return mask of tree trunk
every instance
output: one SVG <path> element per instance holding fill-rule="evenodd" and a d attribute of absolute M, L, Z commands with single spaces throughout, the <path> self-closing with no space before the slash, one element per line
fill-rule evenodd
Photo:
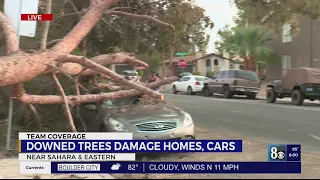
<path fill-rule="evenodd" d="M 161 78 L 164 79 L 166 77 L 165 66 L 165 55 L 163 51 L 162 54 L 162 64 L 161 68 L 162 70 L 162 74 Z"/>
<path fill-rule="evenodd" d="M 174 48 L 172 48 L 170 54 L 169 70 L 169 76 L 173 76 L 174 72 L 173 74 L 174 71 L 173 64 L 172 60 L 173 62 L 174 54 Z"/>
<path fill-rule="evenodd" d="M 79 44 L 98 22 L 108 8 L 115 4 L 119 0 L 90 0 L 91 4 L 90 8 L 77 24 L 66 36 L 50 49 L 39 52 L 29 53 L 19 51 L 18 40 L 12 24 L 4 14 L 0 11 L 0 25 L 6 40 L 6 45 L 8 56 L 0 57 L 0 87 L 14 85 L 13 91 L 14 97 L 24 103 L 31 104 L 50 104 L 54 103 L 70 105 L 80 103 L 101 101 L 107 99 L 114 99 L 134 96 L 142 94 L 149 94 L 156 97 L 162 95 L 149 89 L 173 82 L 176 77 L 170 78 L 157 82 L 147 87 L 135 82 L 130 82 L 118 74 L 104 67 L 109 64 L 116 64 L 120 63 L 133 64 L 147 67 L 149 65 L 137 59 L 128 54 L 121 53 L 102 55 L 95 57 L 90 60 L 83 57 L 69 55 Z M 107 75 L 113 81 L 119 82 L 125 86 L 134 88 L 131 90 L 92 95 L 84 95 L 68 96 L 64 97 L 52 95 L 30 95 L 26 94 L 22 83 L 27 82 L 40 75 L 57 72 L 57 70 L 71 77 L 72 75 L 89 76 L 94 76 L 98 74 Z M 45 49 L 44 45 L 46 40 L 42 42 L 41 48 Z M 173 58 L 173 48 L 172 50 L 171 59 Z M 129 16 L 130 12 L 125 14 Z"/>
<path fill-rule="evenodd" d="M 48 65 L 56 65 L 53 60 L 58 57 L 59 54 L 47 51 L 43 53 L 30 54 L 22 53 L 15 54 L 11 56 L 6 56 L 0 57 L 0 87 L 5 86 L 17 84 L 29 81 L 30 80 L 46 71 L 48 69 Z"/>
<path fill-rule="evenodd" d="M 253 56 L 249 56 L 245 58 L 244 65 L 244 70 L 246 70 L 256 72 L 256 66 L 255 61 Z"/>

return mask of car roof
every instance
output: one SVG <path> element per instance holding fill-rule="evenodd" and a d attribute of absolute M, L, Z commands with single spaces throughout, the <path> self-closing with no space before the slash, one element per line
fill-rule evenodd
<path fill-rule="evenodd" d="M 206 76 L 192 75 L 187 75 L 182 77 L 197 77 L 208 78 Z"/>

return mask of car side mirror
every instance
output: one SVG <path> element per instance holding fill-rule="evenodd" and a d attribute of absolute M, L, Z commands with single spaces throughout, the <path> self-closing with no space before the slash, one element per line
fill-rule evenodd
<path fill-rule="evenodd" d="M 84 106 L 86 110 L 92 111 L 96 111 L 97 109 L 97 105 L 93 104 L 89 104 Z"/>

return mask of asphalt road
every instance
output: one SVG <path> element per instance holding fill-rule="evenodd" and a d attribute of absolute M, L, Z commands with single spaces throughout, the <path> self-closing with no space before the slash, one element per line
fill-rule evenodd
<path fill-rule="evenodd" d="M 180 94 L 176 95 L 165 93 L 165 100 L 170 103 L 188 112 L 193 118 L 196 125 L 201 128 L 211 129 L 217 131 L 221 130 L 226 131 L 246 137 L 255 139 L 272 144 L 282 143 L 287 144 L 294 143 L 303 145 L 301 150 L 320 154 L 320 103 L 316 104 L 308 104 L 299 107 L 289 104 L 289 102 L 279 102 L 276 104 L 269 104 L 262 100 L 250 100 L 242 98 L 230 99 L 224 99 L 220 97 L 205 97 L 197 95 L 193 96 L 185 95 Z"/>

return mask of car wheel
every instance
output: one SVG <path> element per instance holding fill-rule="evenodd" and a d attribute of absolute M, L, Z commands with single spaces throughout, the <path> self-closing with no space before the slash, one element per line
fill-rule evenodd
<path fill-rule="evenodd" d="M 213 93 L 211 93 L 208 87 L 204 87 L 203 90 L 205 96 L 208 97 L 213 95 Z"/>
<path fill-rule="evenodd" d="M 190 95 L 194 95 L 194 93 L 191 86 L 190 85 L 187 89 L 187 94 Z"/>
<path fill-rule="evenodd" d="M 177 94 L 177 91 L 176 86 L 173 86 L 172 91 L 173 94 Z"/>
<path fill-rule="evenodd" d="M 302 92 L 299 90 L 294 90 L 291 95 L 291 100 L 292 104 L 299 106 L 302 105 L 305 98 L 303 92 Z"/>
<path fill-rule="evenodd" d="M 274 89 L 272 88 L 273 89 L 268 89 L 267 92 L 266 96 L 268 96 L 266 98 L 268 103 L 275 103 L 277 96 L 277 95 Z"/>
<path fill-rule="evenodd" d="M 247 95 L 248 100 L 249 99 L 253 99 L 252 100 L 256 99 L 256 96 L 258 95 L 254 94 L 251 94 Z"/>
<path fill-rule="evenodd" d="M 232 92 L 228 86 L 225 86 L 223 89 L 223 94 L 224 98 L 228 98 L 229 99 L 233 97 L 233 93 Z"/>

